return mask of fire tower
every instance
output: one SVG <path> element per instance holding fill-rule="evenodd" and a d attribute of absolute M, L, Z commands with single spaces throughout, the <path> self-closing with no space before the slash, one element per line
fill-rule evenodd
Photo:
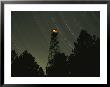
<path fill-rule="evenodd" d="M 51 68 L 51 67 L 54 63 L 54 58 L 55 54 L 59 52 L 59 47 L 58 43 L 59 45 L 58 36 L 59 30 L 57 28 L 51 29 L 50 33 L 51 31 L 51 37 L 49 50 L 48 61 L 47 68 L 46 66 L 46 70 L 47 76 L 49 72 L 47 72 L 52 70 L 50 70 Z"/>

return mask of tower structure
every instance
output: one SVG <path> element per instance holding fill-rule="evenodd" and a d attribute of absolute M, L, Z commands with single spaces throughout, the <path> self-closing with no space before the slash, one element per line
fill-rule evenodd
<path fill-rule="evenodd" d="M 51 29 L 50 33 L 51 31 L 51 37 L 49 49 L 48 62 L 46 69 L 47 76 L 49 73 L 50 70 L 51 72 L 50 68 L 51 69 L 54 63 L 54 59 L 55 53 L 56 55 L 59 51 L 59 47 L 58 43 L 59 45 L 58 36 L 59 30 L 57 28 Z"/>
<path fill-rule="evenodd" d="M 49 63 L 51 63 L 53 58 L 55 54 L 59 52 L 59 47 L 58 42 L 59 44 L 58 38 L 58 34 L 59 30 L 57 29 L 52 29 L 51 32 L 51 39 L 50 43 L 49 52 L 48 59 Z"/>

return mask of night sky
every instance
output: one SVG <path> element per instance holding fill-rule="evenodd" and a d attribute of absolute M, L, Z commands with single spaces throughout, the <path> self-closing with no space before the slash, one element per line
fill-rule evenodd
<path fill-rule="evenodd" d="M 11 39 L 12 49 L 18 50 L 17 51 L 18 53 L 22 53 L 24 50 L 28 50 L 36 59 L 37 63 L 45 70 L 48 60 L 48 54 L 50 39 L 50 30 L 53 28 L 57 27 L 59 30 L 59 36 L 60 48 L 61 52 L 63 52 L 67 55 L 69 55 L 74 47 L 74 40 L 75 42 L 81 30 L 87 30 L 89 34 L 94 34 L 99 37 L 100 35 L 100 12 L 90 11 L 80 12 L 82 11 L 74 11 L 68 12 L 70 11 L 66 11 L 60 12 L 62 11 L 57 12 L 53 11 L 32 11 L 27 12 L 25 11 L 14 11 L 16 12 L 12 12 L 11 21 L 11 35 L 12 35 Z"/>

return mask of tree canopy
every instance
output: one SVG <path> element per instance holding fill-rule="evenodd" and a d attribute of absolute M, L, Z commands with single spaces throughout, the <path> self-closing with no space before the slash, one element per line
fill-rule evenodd
<path fill-rule="evenodd" d="M 51 77 L 65 77 L 69 76 L 74 77 L 91 77 L 96 76 L 94 77 L 100 76 L 100 39 L 94 35 L 89 34 L 87 31 L 83 30 L 82 30 L 79 35 L 77 39 L 74 43 L 74 48 L 72 50 L 72 54 L 71 52 L 69 56 L 64 55 L 66 54 L 59 51 L 53 51 L 56 50 L 55 47 L 53 47 L 56 43 L 58 47 L 58 45 L 59 41 L 54 37 L 54 33 L 52 37 L 54 40 L 52 39 L 50 43 L 50 47 L 49 54 L 50 55 L 49 57 L 48 64 L 51 64 L 47 67 L 46 68 L 46 76 Z M 18 56 L 18 55 L 15 50 L 12 50 L 11 53 L 11 73 L 12 77 L 40 77 L 45 76 L 42 67 L 39 66 L 35 60 L 35 56 L 34 58 L 31 53 L 30 53 L 26 50 Z"/>
<path fill-rule="evenodd" d="M 19 57 L 16 52 L 14 51 L 16 50 L 12 50 L 12 58 L 13 60 L 11 66 L 12 66 L 11 69 L 12 67 L 11 71 L 12 69 L 11 73 L 12 71 L 12 76 L 14 76 L 18 77 L 16 76 L 21 77 L 27 77 L 40 76 L 44 76 L 44 73 L 43 69 L 39 66 L 35 60 L 35 59 L 30 53 L 29 54 L 27 50 L 26 50 L 21 54 L 20 55 Z"/>
<path fill-rule="evenodd" d="M 71 73 L 71 76 L 99 76 L 100 70 L 100 39 L 94 35 L 91 35 L 86 32 L 88 31 L 82 30 L 79 35 L 79 37 L 78 37 L 76 42 L 74 42 L 74 44 L 75 46 L 72 54 L 70 54 L 69 59 L 69 70 L 70 68 L 69 72 Z"/>

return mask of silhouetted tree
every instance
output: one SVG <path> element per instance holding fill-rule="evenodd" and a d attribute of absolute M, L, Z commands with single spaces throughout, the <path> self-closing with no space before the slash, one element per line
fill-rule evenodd
<path fill-rule="evenodd" d="M 92 35 L 88 34 L 85 30 L 82 30 L 80 33 L 79 37 L 77 38 L 77 42 L 74 43 L 75 47 L 74 46 L 74 51 L 70 54 L 69 59 L 69 75 L 72 76 L 99 76 L 100 72 L 100 39 L 94 35 Z"/>
<path fill-rule="evenodd" d="M 42 68 L 43 67 L 39 67 L 39 76 L 44 76 L 44 72 Z"/>
<path fill-rule="evenodd" d="M 18 55 L 15 50 L 12 50 L 11 53 L 11 64 L 18 56 Z"/>
<path fill-rule="evenodd" d="M 46 76 L 53 76 L 51 77 L 57 76 L 55 77 L 60 76 L 58 77 L 67 76 L 68 75 L 67 66 L 67 55 L 66 57 L 64 53 L 56 53 L 53 59 L 53 63 L 49 68 L 48 75 Z"/>
<path fill-rule="evenodd" d="M 12 76 L 19 77 L 25 77 L 40 76 L 44 76 L 44 73 L 41 67 L 38 67 L 40 66 L 36 63 L 38 62 L 35 62 L 35 58 L 29 53 L 26 51 L 24 51 L 19 57 L 17 56 L 13 61 L 11 66 Z M 14 54 L 15 56 L 15 51 L 12 50 L 12 58 L 13 56 Z"/>

